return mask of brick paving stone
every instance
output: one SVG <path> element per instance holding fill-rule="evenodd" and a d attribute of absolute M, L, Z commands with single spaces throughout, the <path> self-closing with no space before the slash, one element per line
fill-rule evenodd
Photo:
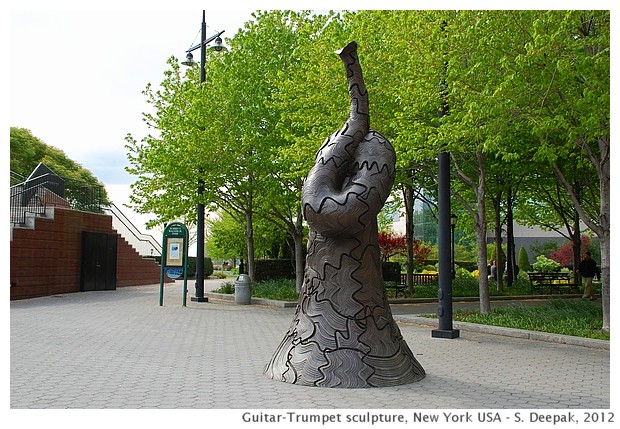
<path fill-rule="evenodd" d="M 243 305 L 211 299 L 207 304 L 187 300 L 187 308 L 181 306 L 181 285 L 174 283 L 165 287 L 164 306 L 158 306 L 159 285 L 120 288 L 115 291 L 78 293 L 10 302 L 10 406 L 12 410 L 36 408 L 191 409 L 236 411 L 234 423 L 239 421 L 242 410 L 377 409 L 425 410 L 440 409 L 610 409 L 610 350 L 463 330 L 459 338 L 448 340 L 431 337 L 431 327 L 412 322 L 406 315 L 396 317 L 403 336 L 427 373 L 425 380 L 408 385 L 374 389 L 330 389 L 295 386 L 265 378 L 262 371 L 288 328 L 296 309 L 262 305 Z"/>

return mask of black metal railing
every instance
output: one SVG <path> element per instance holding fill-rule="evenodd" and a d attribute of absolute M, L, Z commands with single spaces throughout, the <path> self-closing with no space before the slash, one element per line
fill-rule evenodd
<path fill-rule="evenodd" d="M 24 176 L 18 173 L 11 171 L 10 172 L 10 186 L 12 186 L 23 182 L 27 179 Z"/>
<path fill-rule="evenodd" d="M 54 175 L 44 175 L 10 186 L 10 222 L 15 225 L 25 225 L 27 214 L 44 215 L 47 208 L 58 206 L 68 207 L 76 210 L 99 213 L 103 212 L 103 206 L 106 202 L 103 186 L 87 184 L 80 182 L 64 180 Z"/>
<path fill-rule="evenodd" d="M 65 181 L 65 198 L 70 205 L 72 209 L 77 210 L 95 213 L 102 213 L 104 212 L 103 208 L 107 203 L 103 185 L 98 185 L 84 184 L 83 182 L 69 181 Z"/>

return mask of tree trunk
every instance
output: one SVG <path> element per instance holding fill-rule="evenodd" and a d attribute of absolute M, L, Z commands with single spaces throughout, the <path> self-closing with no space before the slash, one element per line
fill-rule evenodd
<path fill-rule="evenodd" d="M 584 149 L 597 172 L 599 182 L 600 208 L 597 218 L 590 217 L 580 204 L 579 198 L 557 164 L 553 163 L 551 167 L 568 194 L 582 220 L 599 238 L 601 249 L 601 265 L 602 288 L 603 330 L 610 331 L 610 292 L 609 288 L 610 274 L 610 179 L 610 135 L 598 136 L 598 147 L 597 152 L 601 158 L 597 158 L 586 142 L 578 142 L 578 146 Z"/>
<path fill-rule="evenodd" d="M 478 266 L 479 272 L 485 272 L 488 262 L 487 258 L 486 241 L 487 230 L 486 223 L 485 191 L 486 185 L 486 171 L 485 156 L 481 151 L 477 151 L 476 155 L 478 163 L 479 172 L 478 185 L 476 190 L 477 206 L 477 212 L 475 218 L 475 228 L 478 247 Z M 480 314 L 486 314 L 491 310 L 489 294 L 488 279 L 487 275 L 479 278 L 479 288 Z"/>
<path fill-rule="evenodd" d="M 295 224 L 296 230 L 292 232 L 294 243 L 295 250 L 294 251 L 295 254 L 296 290 L 298 294 L 301 294 L 302 289 L 303 285 L 304 276 L 305 258 L 303 246 L 303 231 L 302 216 L 299 212 L 297 220 Z"/>
<path fill-rule="evenodd" d="M 571 238 L 572 238 L 573 261 L 573 265 L 572 269 L 573 273 L 573 278 L 576 284 L 580 281 L 579 275 L 577 272 L 577 268 L 581 260 L 581 238 L 580 221 L 579 216 L 577 212 L 575 212 L 573 229 Z"/>
<path fill-rule="evenodd" d="M 414 224 L 413 220 L 414 208 L 414 203 L 413 190 L 411 185 L 408 184 L 403 186 L 403 192 L 406 214 L 406 228 L 405 226 L 406 233 L 407 267 L 406 284 L 409 295 L 413 295 L 413 281 L 414 259 Z"/>
<path fill-rule="evenodd" d="M 599 138 L 599 150 L 602 155 L 599 169 L 600 195 L 600 213 L 599 217 L 600 223 L 600 233 L 598 233 L 601 247 L 601 258 L 602 296 L 603 318 L 603 330 L 610 331 L 610 230 L 610 187 L 609 136 Z"/>
<path fill-rule="evenodd" d="M 255 260 L 254 251 L 253 228 L 253 220 L 252 209 L 246 211 L 246 229 L 245 233 L 246 237 L 247 253 L 247 272 L 250 278 L 254 281 L 255 277 Z"/>
<path fill-rule="evenodd" d="M 601 266 L 602 294 L 603 324 L 602 329 L 608 332 L 610 331 L 610 290 L 609 286 L 610 278 L 610 242 L 609 229 L 607 229 L 607 234 L 599 237 L 601 249 Z"/>
<path fill-rule="evenodd" d="M 495 276 L 497 284 L 496 285 L 498 291 L 503 291 L 503 269 L 504 265 L 502 248 L 501 209 L 501 192 L 497 192 L 493 200 L 494 204 L 494 234 L 495 252 L 496 270 Z"/>
<path fill-rule="evenodd" d="M 507 235 L 507 244 L 506 267 L 506 278 L 508 287 L 512 286 L 513 283 L 516 278 L 515 262 L 515 253 L 513 219 L 513 193 L 512 188 L 509 188 L 507 192 L 507 211 L 506 215 Z"/>

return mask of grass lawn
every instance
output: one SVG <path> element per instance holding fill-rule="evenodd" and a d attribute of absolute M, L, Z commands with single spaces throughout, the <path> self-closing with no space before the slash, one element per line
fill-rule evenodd
<path fill-rule="evenodd" d="M 596 339 L 609 340 L 610 336 L 609 332 L 604 332 L 601 328 L 603 321 L 601 305 L 588 301 L 571 299 L 552 298 L 548 300 L 546 304 L 533 306 L 528 306 L 520 304 L 509 306 L 493 308 L 489 313 L 482 315 L 476 310 L 456 310 L 453 314 L 453 319 L 459 321 L 496 326 L 506 327 Z"/>

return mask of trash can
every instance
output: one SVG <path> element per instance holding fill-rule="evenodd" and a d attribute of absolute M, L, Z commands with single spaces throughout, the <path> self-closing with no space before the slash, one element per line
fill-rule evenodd
<path fill-rule="evenodd" d="M 246 305 L 251 303 L 251 288 L 252 284 L 251 279 L 248 274 L 240 274 L 237 278 L 235 282 L 235 300 L 236 304 Z"/>

